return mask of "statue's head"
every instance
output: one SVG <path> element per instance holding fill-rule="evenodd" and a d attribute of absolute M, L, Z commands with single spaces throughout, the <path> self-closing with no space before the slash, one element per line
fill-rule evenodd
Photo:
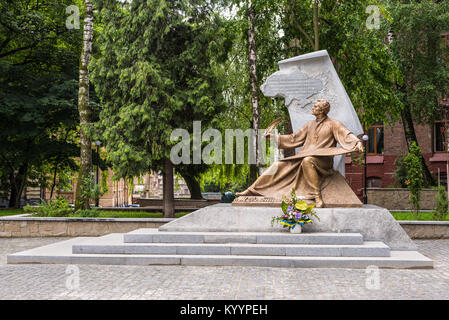
<path fill-rule="evenodd" d="M 330 110 L 330 104 L 327 100 L 323 99 L 318 99 L 317 101 L 312 109 L 312 114 L 316 116 L 321 114 L 326 115 L 327 115 Z"/>

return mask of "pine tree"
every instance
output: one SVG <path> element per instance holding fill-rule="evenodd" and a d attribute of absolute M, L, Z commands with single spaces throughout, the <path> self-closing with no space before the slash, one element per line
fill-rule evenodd
<path fill-rule="evenodd" d="M 194 120 L 201 121 L 204 129 L 224 106 L 224 102 L 221 92 L 221 80 L 216 76 L 214 63 L 226 58 L 222 45 L 227 43 L 221 27 L 222 20 L 212 12 L 214 2 L 199 0 L 186 2 L 182 1 L 147 0 L 135 0 L 130 4 L 120 4 L 114 1 L 102 8 L 101 14 L 105 25 L 98 42 L 102 56 L 93 61 L 93 79 L 102 102 L 101 124 L 106 150 L 117 174 L 123 177 L 138 175 L 153 170 L 161 170 L 164 174 L 164 217 L 174 217 L 173 202 L 173 165 L 170 160 L 170 148 L 176 143 L 169 140 L 171 133 L 176 128 L 187 129 L 191 134 Z"/>

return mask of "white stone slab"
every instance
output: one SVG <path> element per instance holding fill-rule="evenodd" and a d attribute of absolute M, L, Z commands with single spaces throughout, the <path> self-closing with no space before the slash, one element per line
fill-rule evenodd
<path fill-rule="evenodd" d="M 433 268 L 433 261 L 424 256 L 416 251 L 391 251 L 391 257 L 302 257 L 258 256 L 183 256 L 181 259 L 181 265 L 202 265 L 206 266 L 217 265 L 261 266 L 266 267 L 283 267 L 306 268 L 365 268 L 369 266 L 376 266 L 380 268 Z"/>
<path fill-rule="evenodd" d="M 274 255 L 281 256 L 333 256 L 389 256 L 390 248 L 381 242 L 365 242 L 360 245 L 296 245 L 229 243 L 218 244 L 158 243 L 144 243 L 128 244 L 112 241 L 109 243 L 90 243 L 76 244 L 72 246 L 72 253 L 77 254 L 129 254 L 138 255 L 142 254 L 167 255 L 260 255 L 272 256 Z"/>
<path fill-rule="evenodd" d="M 124 243 L 174 243 L 178 242 L 187 243 L 236 243 L 269 244 L 347 244 L 352 245 L 359 244 L 363 244 L 363 236 L 359 233 L 335 233 L 319 232 L 295 234 L 287 232 L 280 233 L 272 232 L 221 232 L 199 231 L 195 232 L 185 231 L 164 231 L 156 232 L 157 229 L 140 229 L 135 232 L 131 232 L 124 235 Z M 175 241 L 174 238 L 179 239 L 183 241 Z M 153 241 L 156 237 L 157 241 Z"/>
<path fill-rule="evenodd" d="M 311 112 L 314 103 L 318 99 L 325 99 L 329 101 L 331 106 L 329 117 L 340 121 L 350 130 L 356 135 L 363 134 L 363 129 L 350 99 L 340 79 L 326 50 L 322 50 L 283 60 L 278 63 L 280 70 L 269 76 L 261 87 L 263 94 L 268 97 L 280 97 L 285 98 L 285 104 L 288 108 L 290 117 L 292 123 L 293 131 L 297 131 L 309 121 L 315 119 Z M 345 177 L 345 159 L 344 155 L 334 157 L 334 169 L 338 171 Z"/>
<path fill-rule="evenodd" d="M 303 226 L 303 234 L 313 235 L 317 233 L 332 233 L 337 234 L 360 233 L 366 241 L 382 241 L 393 250 L 417 250 L 416 246 L 387 209 L 373 206 L 363 208 L 329 208 L 315 209 L 320 220 L 314 219 L 314 223 Z M 241 207 L 222 204 L 205 207 L 193 212 L 177 220 L 171 222 L 160 227 L 158 231 L 165 232 L 221 232 L 225 231 L 234 232 L 255 232 L 263 232 L 274 233 L 272 237 L 280 237 L 289 232 L 279 225 L 271 226 L 271 220 L 273 216 L 279 216 L 281 208 L 263 207 Z"/>
<path fill-rule="evenodd" d="M 433 261 L 419 253 L 415 251 L 391 251 L 391 257 L 315 257 L 267 256 L 232 255 L 156 255 L 110 254 L 72 254 L 72 245 L 92 242 L 92 238 L 76 238 L 13 254 L 7 256 L 8 263 L 73 264 L 94 264 L 117 265 L 208 265 L 224 266 L 229 265 L 275 267 L 292 267 L 299 268 L 308 267 L 319 268 L 323 267 L 340 268 L 363 268 L 374 265 L 380 268 L 433 268 Z M 113 241 L 118 240 L 118 235 L 114 235 L 109 238 Z M 101 242 L 107 242 L 103 238 Z"/>

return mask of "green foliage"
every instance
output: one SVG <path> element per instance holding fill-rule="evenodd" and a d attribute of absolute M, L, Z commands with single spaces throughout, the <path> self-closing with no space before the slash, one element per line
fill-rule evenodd
<path fill-rule="evenodd" d="M 421 150 L 419 146 L 417 146 L 415 142 L 413 142 L 407 155 L 399 159 L 395 162 L 398 167 L 394 174 L 396 178 L 401 185 L 405 185 L 410 191 L 410 203 L 412 204 L 414 211 L 417 217 L 420 206 L 420 192 L 423 187 L 423 170 L 420 155 L 421 157 Z"/>
<path fill-rule="evenodd" d="M 448 213 L 448 197 L 446 188 L 442 186 L 438 186 L 438 192 L 435 198 L 436 206 L 433 212 L 433 219 L 443 221 Z"/>
<path fill-rule="evenodd" d="M 103 189 L 103 188 L 105 184 L 104 183 L 98 184 L 96 184 L 94 179 L 95 178 L 92 177 L 83 179 L 83 186 L 81 196 L 81 201 L 85 202 L 84 201 L 92 199 L 96 201 L 103 195 L 108 191 L 107 182 L 106 185 L 106 189 Z M 90 209 L 86 209 L 84 210 L 88 210 Z"/>
<path fill-rule="evenodd" d="M 62 197 L 58 197 L 54 200 L 46 201 L 42 199 L 41 204 L 36 207 L 33 207 L 28 205 L 24 207 L 24 212 L 29 213 L 36 213 L 40 216 L 47 217 L 66 217 L 72 214 L 73 210 L 70 205 L 66 199 Z"/>
<path fill-rule="evenodd" d="M 202 192 L 221 192 L 222 190 L 223 189 L 219 187 L 221 186 L 213 180 L 212 180 L 204 183 L 202 188 Z"/>
<path fill-rule="evenodd" d="M 403 105 L 394 88 L 396 84 L 402 83 L 402 75 L 396 64 L 385 40 L 388 36 L 390 15 L 383 1 L 363 0 L 347 0 L 343 1 L 327 0 L 319 0 L 319 36 L 320 50 L 326 49 L 334 62 L 339 76 L 359 116 L 360 120 L 368 126 L 373 122 L 381 120 L 391 123 L 398 119 Z M 313 8 L 311 1 L 293 0 L 283 0 L 282 27 L 286 34 L 282 39 L 283 47 L 288 49 L 288 55 L 292 56 L 312 52 L 314 48 L 304 33 L 313 39 Z M 365 25 L 369 14 L 365 12 L 368 5 L 376 5 L 381 10 L 380 29 L 369 30 Z M 296 39 L 299 40 L 292 47 L 292 42 Z M 304 30 L 302 33 L 300 27 Z"/>
<path fill-rule="evenodd" d="M 390 1 L 387 6 L 392 18 L 388 27 L 390 31 L 389 39 L 391 52 L 395 62 L 403 76 L 404 81 L 395 86 L 397 93 L 405 107 L 401 113 L 406 141 L 409 149 L 412 141 L 417 142 L 414 130 L 414 122 L 432 124 L 434 119 L 440 119 L 445 116 L 440 103 L 441 99 L 447 96 L 449 88 L 449 69 L 447 63 L 447 52 L 441 34 L 449 29 L 449 1 L 440 1 L 425 0 L 421 1 Z M 428 187 L 435 184 L 435 180 L 423 158 L 421 157 L 423 168 L 423 176 L 424 184 Z"/>
<path fill-rule="evenodd" d="M 109 173 L 108 170 L 103 170 L 101 173 L 101 178 L 100 189 L 102 193 L 100 196 L 108 193 L 109 191 L 109 185 L 108 181 L 109 177 Z"/>
<path fill-rule="evenodd" d="M 134 211 L 116 211 L 102 210 L 98 210 L 99 212 L 99 218 L 163 218 L 163 213 L 161 212 L 156 212 Z M 178 218 L 190 213 L 191 212 L 176 212 L 175 217 Z"/>
<path fill-rule="evenodd" d="M 402 76 L 385 41 L 388 33 L 388 22 L 392 19 L 381 1 L 361 0 L 336 1 L 332 0 L 321 0 L 319 13 L 320 17 L 320 28 L 319 32 L 320 50 L 326 49 L 333 60 L 339 75 L 361 119 L 366 125 L 381 120 L 392 123 L 398 119 L 403 105 L 393 86 L 402 83 Z M 313 46 L 300 29 L 304 30 L 307 35 L 313 38 L 313 1 L 294 0 L 272 1 L 271 0 L 254 1 L 257 57 L 257 74 L 260 87 L 269 75 L 278 70 L 277 61 L 313 51 Z M 244 130 L 252 127 L 251 97 L 249 90 L 248 55 L 248 30 L 247 1 L 233 0 L 235 15 L 229 18 L 228 33 L 236 35 L 228 59 L 219 70 L 225 80 L 225 93 L 228 106 L 224 112 L 218 116 L 220 130 L 240 128 Z M 248 164 L 214 165 L 202 179 L 209 181 L 213 178 L 222 185 L 231 184 L 233 179 L 243 186 L 249 171 Z M 265 127 L 278 117 L 289 119 L 288 112 L 281 99 L 266 98 L 260 93 L 260 120 L 261 128 Z M 382 17 L 380 30 L 368 30 L 365 25 L 368 15 L 365 11 L 368 5 L 380 6 Z M 287 127 L 285 121 L 278 126 L 281 133 L 285 133 Z"/>
<path fill-rule="evenodd" d="M 201 178 L 200 183 L 203 187 L 202 190 L 204 192 L 222 192 L 230 191 L 234 193 L 239 191 L 244 190 L 250 185 L 248 180 L 249 174 L 249 166 L 242 164 L 230 164 L 228 165 L 212 165 L 208 171 L 202 174 Z"/>
<path fill-rule="evenodd" d="M 353 153 L 351 153 L 351 160 L 354 165 L 355 163 L 355 165 L 363 168 L 365 165 L 364 160 L 364 156 L 362 155 L 357 156 Z"/>
<path fill-rule="evenodd" d="M 444 56 L 448 57 L 448 49 L 443 47 L 440 33 L 449 30 L 449 1 L 440 1 L 424 0 L 422 1 L 409 1 L 405 2 L 391 1 L 388 7 L 392 17 L 390 27 L 393 37 L 390 45 L 395 61 L 404 77 L 404 83 L 398 85 L 404 105 L 411 109 L 414 118 L 419 122 L 430 122 L 441 116 L 440 111 L 439 100 L 447 95 L 449 87 L 449 69 L 445 63 Z"/>
<path fill-rule="evenodd" d="M 100 216 L 100 212 L 97 208 L 94 208 L 90 209 L 83 209 L 79 210 L 69 216 L 73 217 L 88 217 L 93 218 L 98 217 Z"/>
<path fill-rule="evenodd" d="M 30 180 L 49 182 L 55 169 L 64 171 L 74 167 L 73 157 L 78 153 L 74 133 L 78 119 L 76 106 L 77 94 L 77 70 L 81 40 L 80 30 L 70 30 L 65 27 L 65 8 L 74 2 L 67 0 L 56 1 L 50 0 L 18 0 L 0 2 L 0 128 L 0 145 L 2 152 L 0 159 L 0 188 L 11 195 L 10 205 L 16 206 L 21 193 Z"/>
<path fill-rule="evenodd" d="M 396 158 L 395 162 L 394 162 L 397 168 L 394 172 L 392 177 L 397 180 L 396 181 L 396 185 L 397 183 L 402 188 L 407 188 L 408 185 L 407 170 L 406 166 L 404 162 L 404 157 L 406 156 L 401 156 Z"/>
<path fill-rule="evenodd" d="M 426 212 L 420 211 L 417 217 L 414 212 L 406 211 L 396 212 L 392 211 L 391 213 L 396 220 L 412 220 L 431 221 L 435 221 L 435 217 L 433 213 L 434 212 Z M 449 221 L 449 214 L 447 214 L 445 218 L 442 220 Z"/>
<path fill-rule="evenodd" d="M 202 128 L 206 129 L 213 119 L 225 106 L 221 88 L 223 79 L 216 75 L 216 65 L 226 57 L 230 43 L 223 27 L 225 22 L 213 11 L 214 2 L 198 0 L 187 2 L 183 1 L 137 0 L 128 5 L 117 2 L 109 2 L 102 7 L 100 12 L 104 26 L 97 40 L 100 54 L 94 57 L 92 64 L 92 79 L 101 98 L 103 107 L 100 117 L 100 125 L 108 155 L 117 176 L 126 177 L 139 175 L 148 171 L 162 169 L 163 159 L 167 158 L 174 142 L 170 141 L 170 135 L 173 129 L 182 128 L 192 132 L 193 120 L 202 120 Z"/>
<path fill-rule="evenodd" d="M 23 208 L 19 209 L 4 209 L 0 210 L 0 217 L 3 216 L 17 215 L 22 214 L 24 213 Z"/>

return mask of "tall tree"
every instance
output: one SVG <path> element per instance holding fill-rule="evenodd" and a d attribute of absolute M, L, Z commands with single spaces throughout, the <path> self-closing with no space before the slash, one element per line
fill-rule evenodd
<path fill-rule="evenodd" d="M 313 7 L 313 19 L 314 39 L 314 51 L 318 51 L 319 49 L 319 0 L 314 0 Z"/>
<path fill-rule="evenodd" d="M 365 12 L 368 5 L 374 4 L 379 5 L 386 20 L 390 18 L 379 1 L 357 0 L 334 1 L 329 0 L 313 1 L 291 0 L 276 1 L 263 0 L 252 3 L 255 9 L 255 36 L 257 51 L 257 76 L 259 88 L 269 75 L 278 70 L 277 61 L 321 49 L 327 50 L 362 122 L 368 124 L 381 120 L 392 123 L 398 119 L 403 105 L 393 86 L 402 80 L 400 71 L 393 59 L 393 55 L 384 41 L 388 33 L 388 27 L 381 24 L 379 29 L 367 29 L 366 22 L 369 15 Z M 250 81 L 246 65 L 248 53 L 247 41 L 248 19 L 245 2 L 235 0 L 238 9 L 235 15 L 229 18 L 233 23 L 233 27 L 230 31 L 237 35 L 224 75 L 226 81 L 226 96 L 229 108 L 224 112 L 221 122 L 225 128 L 249 128 L 252 124 L 252 115 L 251 92 L 245 84 Z M 288 110 L 279 99 L 268 99 L 261 94 L 259 100 L 262 128 L 278 117 L 289 119 Z M 247 174 L 248 170 L 233 164 L 230 169 L 222 166 L 220 170 L 213 168 L 213 173 L 223 172 L 219 178 L 228 181 L 229 173 L 234 172 L 239 175 Z M 291 133 L 291 125 L 286 121 L 277 127 L 284 133 Z M 235 181 L 242 179 L 234 176 Z"/>
<path fill-rule="evenodd" d="M 9 195 L 9 207 L 19 207 L 22 194 L 29 182 L 29 176 L 41 167 L 42 163 L 50 159 L 57 158 L 61 161 L 69 161 L 74 149 L 73 144 L 62 141 L 59 132 L 62 127 L 73 130 L 78 120 L 74 101 L 76 97 L 76 62 L 79 55 L 78 47 L 79 43 L 77 30 L 68 30 L 65 25 L 65 8 L 73 3 L 69 1 L 55 2 L 51 0 L 31 1 L 0 2 L 0 125 L 2 129 L 0 133 L 0 144 L 2 151 L 0 158 L 0 172 L 1 186 Z"/>
<path fill-rule="evenodd" d="M 285 34 L 283 42 L 286 47 L 290 47 L 290 54 L 298 55 L 319 49 L 326 49 L 334 63 L 341 79 L 362 122 L 368 125 L 379 120 L 392 123 L 399 119 L 403 104 L 394 88 L 396 84 L 402 82 L 402 75 L 385 40 L 388 36 L 389 29 L 387 23 L 391 18 L 388 11 L 380 0 L 348 0 L 342 1 L 322 0 L 311 3 L 297 0 L 285 0 L 282 23 Z M 378 28 L 368 28 L 367 23 L 370 15 L 365 11 L 369 5 L 376 5 L 383 16 Z"/>
<path fill-rule="evenodd" d="M 260 87 L 266 77 L 277 70 L 277 61 L 285 58 L 285 52 L 280 43 L 279 21 L 278 16 L 280 3 L 272 1 L 250 1 L 253 12 L 250 24 L 247 0 L 232 0 L 233 7 L 230 14 L 225 15 L 228 22 L 228 34 L 233 35 L 233 45 L 228 59 L 221 69 L 221 73 L 225 83 L 224 94 L 226 98 L 227 107 L 223 114 L 219 115 L 218 128 L 224 133 L 225 129 L 254 129 L 254 118 L 258 119 L 258 129 L 263 128 L 281 115 L 280 109 L 274 113 L 273 100 L 260 94 Z M 264 164 L 260 162 L 262 154 L 258 154 L 259 166 L 249 164 L 245 154 L 245 164 L 229 164 L 213 165 L 209 171 L 202 178 L 203 183 L 213 179 L 223 187 L 234 181 L 233 189 L 236 184 L 245 185 L 256 179 L 259 169 L 263 169 Z M 254 146 L 251 148 L 259 153 L 261 149 Z M 254 95 L 257 100 L 257 108 L 254 107 Z M 250 64 L 256 67 L 250 69 Z M 251 54 L 250 42 L 253 49 Z M 253 57 L 251 64 L 249 57 Z"/>
<path fill-rule="evenodd" d="M 259 157 L 259 138 L 258 131 L 260 127 L 260 118 L 259 95 L 259 86 L 257 74 L 257 55 L 256 50 L 255 17 L 255 11 L 252 0 L 248 0 L 248 49 L 248 61 L 250 85 L 252 112 L 252 127 L 255 133 L 253 144 L 253 147 L 255 151 L 255 163 L 251 165 L 250 176 L 250 181 L 252 182 L 256 180 L 260 164 Z"/>
<path fill-rule="evenodd" d="M 418 143 L 413 122 L 431 124 L 442 115 L 440 101 L 449 95 L 449 68 L 445 63 L 443 50 L 447 50 L 441 44 L 440 34 L 449 29 L 449 2 L 437 2 L 426 0 L 418 2 L 410 2 L 396 1 L 392 2 L 389 8 L 392 16 L 392 21 L 390 26 L 392 34 L 391 48 L 395 59 L 404 77 L 403 83 L 397 85 L 397 89 L 400 91 L 403 103 L 406 107 L 402 110 L 401 115 L 406 140 L 409 151 L 413 143 Z M 434 180 L 424 159 L 421 154 L 424 182 L 426 186 L 434 185 Z"/>
<path fill-rule="evenodd" d="M 92 169 L 92 142 L 90 137 L 88 134 L 88 127 L 91 121 L 91 110 L 89 104 L 89 66 L 92 53 L 93 31 L 93 24 L 94 20 L 93 11 L 93 6 L 91 0 L 85 0 L 85 12 L 83 30 L 83 44 L 80 57 L 79 70 L 78 108 L 80 121 L 80 166 L 78 175 L 76 192 L 75 209 L 88 209 L 90 206 L 88 198 L 82 196 L 86 184 L 84 183 L 85 179 L 90 178 Z"/>
<path fill-rule="evenodd" d="M 102 102 L 101 124 L 106 148 L 117 175 L 124 177 L 135 176 L 153 170 L 162 170 L 165 176 L 164 199 L 164 217 L 174 217 L 172 188 L 173 178 L 173 164 L 170 160 L 170 151 L 175 142 L 169 139 L 174 129 L 181 128 L 192 132 L 194 120 L 202 121 L 201 126 L 205 128 L 224 106 L 221 90 L 221 80 L 216 74 L 214 65 L 220 60 L 226 59 L 226 52 L 223 48 L 227 38 L 221 26 L 223 22 L 214 12 L 213 2 L 204 0 L 189 1 L 135 0 L 129 4 L 123 4 L 112 2 L 103 7 L 101 12 L 105 26 L 99 40 L 101 55 L 93 61 L 93 80 Z M 191 165 L 198 165 L 195 160 Z"/>

